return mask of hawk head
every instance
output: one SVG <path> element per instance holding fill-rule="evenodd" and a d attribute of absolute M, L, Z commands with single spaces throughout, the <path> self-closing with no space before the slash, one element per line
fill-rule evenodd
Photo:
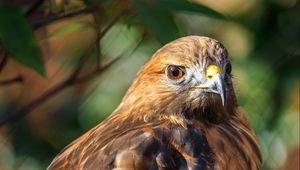
<path fill-rule="evenodd" d="M 181 123 L 190 119 L 199 119 L 204 121 L 217 122 L 226 119 L 231 113 L 233 108 L 236 104 L 231 78 L 231 66 L 227 51 L 222 44 L 215 40 L 207 37 L 195 36 L 187 36 L 179 39 L 167 44 L 156 52 L 152 57 L 141 69 L 138 73 L 136 78 L 123 99 L 119 109 L 126 107 L 125 112 L 137 118 L 142 118 L 146 121 L 150 119 L 169 119 L 174 122 Z"/>

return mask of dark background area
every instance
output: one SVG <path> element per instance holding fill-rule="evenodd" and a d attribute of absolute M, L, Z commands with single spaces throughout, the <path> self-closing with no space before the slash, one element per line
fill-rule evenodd
<path fill-rule="evenodd" d="M 234 85 L 239 103 L 246 112 L 259 139 L 264 157 L 263 170 L 299 169 L 299 41 L 299 1 L 295 0 L 197 0 L 191 1 L 175 0 L 37 0 L 14 0 L 10 1 L 0 1 L 0 169 L 36 170 L 45 169 L 56 154 L 70 142 L 103 120 L 116 108 L 141 65 L 159 48 L 166 43 L 182 36 L 191 35 L 209 36 L 222 42 L 228 50 L 232 60 Z"/>

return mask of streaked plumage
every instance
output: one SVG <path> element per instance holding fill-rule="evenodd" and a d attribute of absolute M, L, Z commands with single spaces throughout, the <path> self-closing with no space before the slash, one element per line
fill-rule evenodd
<path fill-rule="evenodd" d="M 217 41 L 206 37 L 194 36 L 187 36 L 174 41 L 159 49 L 141 69 L 118 107 L 108 118 L 63 149 L 59 155 L 55 157 L 48 169 L 97 169 L 106 170 L 110 169 L 121 170 L 135 170 L 178 169 L 183 170 L 187 169 L 242 170 L 254 170 L 259 168 L 262 158 L 255 135 L 249 126 L 248 120 L 242 110 L 238 107 L 231 79 L 231 65 L 226 49 Z"/>

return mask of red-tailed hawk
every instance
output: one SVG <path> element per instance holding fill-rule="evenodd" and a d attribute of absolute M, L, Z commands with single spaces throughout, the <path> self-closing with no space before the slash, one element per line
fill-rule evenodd
<path fill-rule="evenodd" d="M 227 51 L 222 44 L 212 38 L 197 36 L 187 36 L 169 43 L 157 51 L 152 57 L 141 69 L 125 95 L 121 103 L 109 117 L 98 125 L 71 143 L 58 154 L 48 168 L 49 170 L 56 169 L 76 169 L 125 170 L 204 170 L 252 170 L 259 169 L 262 159 L 256 136 L 249 126 L 248 120 L 243 112 L 238 106 L 231 79 L 231 66 Z"/>

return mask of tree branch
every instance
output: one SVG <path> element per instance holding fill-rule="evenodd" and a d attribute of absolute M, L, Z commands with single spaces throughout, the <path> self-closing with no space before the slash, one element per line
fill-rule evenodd
<path fill-rule="evenodd" d="M 111 23 L 110 21 L 97 37 L 92 46 L 91 45 L 87 51 L 88 56 L 92 51 L 95 46 L 94 47 L 95 43 L 97 46 L 97 42 L 100 41 L 100 40 L 107 32 L 117 21 L 123 14 L 123 12 L 121 12 L 119 13 L 114 16 L 113 17 L 111 21 Z M 69 81 L 75 81 L 86 60 L 87 59 L 86 55 L 84 55 L 79 59 L 79 63 L 77 67 L 71 75 L 69 79 Z"/>
<path fill-rule="evenodd" d="M 39 7 L 43 4 L 44 0 L 36 0 L 31 7 L 26 13 L 26 15 L 30 15 L 31 14 Z"/>
<path fill-rule="evenodd" d="M 76 81 L 70 81 L 70 79 L 66 79 L 66 80 L 56 85 L 37 98 L 32 101 L 15 112 L 0 120 L 0 127 L 8 123 L 14 122 L 27 115 L 28 114 L 37 107 L 44 102 L 57 94 L 66 88 L 76 83 Z M 109 68 L 108 66 L 104 66 L 98 74 L 98 75 L 105 71 L 108 67 Z"/>
<path fill-rule="evenodd" d="M 100 73 L 101 73 L 112 65 L 118 61 L 123 57 L 125 56 L 123 55 L 118 57 L 117 57 L 114 59 L 108 64 L 100 68 L 97 67 L 94 71 L 82 77 L 76 79 L 75 83 L 81 83 L 92 79 L 98 75 Z M 137 44 L 133 50 L 131 50 L 131 52 L 127 55 L 126 55 L 127 57 L 130 56 L 139 48 L 143 41 L 145 37 L 144 35 L 139 42 Z"/>
<path fill-rule="evenodd" d="M 49 17 L 43 18 L 32 23 L 34 29 L 37 29 L 52 22 L 62 19 L 70 18 L 73 17 L 84 14 L 90 13 L 95 11 L 97 9 L 93 7 L 87 7 L 85 8 L 74 12 L 70 12 L 66 14 L 62 15 L 52 15 L 54 14 L 47 16 Z"/>
<path fill-rule="evenodd" d="M 2 59 L 0 63 L 0 72 L 1 72 L 6 64 L 8 59 L 7 54 L 5 51 Z"/>
<path fill-rule="evenodd" d="M 86 75 L 76 79 L 77 80 L 73 82 L 75 83 L 82 83 L 90 80 L 94 78 L 99 75 L 99 74 L 104 72 L 106 70 L 111 66 L 117 62 L 120 58 L 121 57 L 118 57 L 116 58 L 106 65 L 100 68 L 95 68 L 97 69 L 92 72 Z"/>
<path fill-rule="evenodd" d="M 22 77 L 20 76 L 6 80 L 1 80 L 0 82 L 0 86 L 10 85 L 11 84 L 15 83 L 19 83 L 23 81 Z"/>
<path fill-rule="evenodd" d="M 118 19 L 122 16 L 123 12 L 119 12 L 121 13 L 116 14 L 102 31 L 96 39 L 92 44 L 86 51 L 82 56 L 79 61 L 78 65 L 74 70 L 73 72 L 67 79 L 48 90 L 43 94 L 32 101 L 26 105 L 22 107 L 13 113 L 8 115 L 8 116 L 0 120 L 0 127 L 8 123 L 14 122 L 18 120 L 28 114 L 37 107 L 44 102 L 63 90 L 64 89 L 76 83 L 76 79 L 87 58 L 92 52 L 95 46 L 95 42 L 96 42 L 102 38 L 105 34 Z M 109 63 L 108 65 L 104 66 L 98 71 L 97 70 L 97 75 L 101 74 L 102 73 L 112 65 L 114 63 Z M 89 79 L 87 76 L 85 79 Z"/>

